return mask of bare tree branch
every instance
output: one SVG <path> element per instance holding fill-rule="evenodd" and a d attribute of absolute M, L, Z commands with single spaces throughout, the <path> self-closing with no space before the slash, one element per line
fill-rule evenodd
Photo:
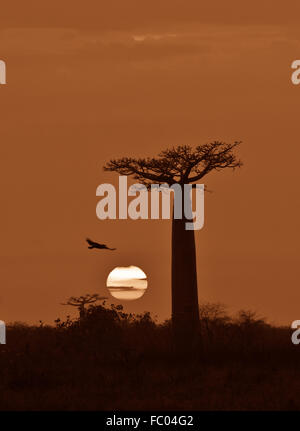
<path fill-rule="evenodd" d="M 85 305 L 86 304 L 90 304 L 95 302 L 101 300 L 107 299 L 107 297 L 102 297 L 97 294 L 91 294 L 93 295 L 88 294 L 83 296 L 77 297 L 70 297 L 66 303 L 62 303 L 61 305 L 68 305 L 72 306 L 81 307 Z"/>
<path fill-rule="evenodd" d="M 170 185 L 177 183 L 183 184 L 196 182 L 213 170 L 221 170 L 227 168 L 235 169 L 242 166 L 242 162 L 237 158 L 233 151 L 241 142 L 237 141 L 233 143 L 229 144 L 219 141 L 214 142 L 198 146 L 194 149 L 189 146 L 179 146 L 164 150 L 159 154 L 157 158 L 141 158 L 137 159 L 125 157 L 118 159 L 111 159 L 104 167 L 104 171 L 115 171 L 122 175 L 131 176 L 148 187 L 154 183 L 159 184 L 166 183 Z"/>

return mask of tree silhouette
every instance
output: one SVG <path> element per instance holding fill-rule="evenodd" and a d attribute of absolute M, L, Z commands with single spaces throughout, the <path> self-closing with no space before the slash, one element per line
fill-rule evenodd
<path fill-rule="evenodd" d="M 166 183 L 170 186 L 174 184 L 184 185 L 197 182 L 214 169 L 218 171 L 227 168 L 234 169 L 243 165 L 234 153 L 234 149 L 240 142 L 228 143 L 217 141 L 198 146 L 194 149 L 189 146 L 179 146 L 164 150 L 155 158 L 132 158 L 124 157 L 120 159 L 112 159 L 104 166 L 104 170 L 117 172 L 122 175 L 131 176 L 139 182 L 150 188 L 152 184 L 161 184 Z M 197 337 L 199 326 L 199 316 L 195 246 L 194 231 L 185 229 L 186 220 L 185 215 L 180 219 L 175 219 L 173 213 L 172 228 L 172 323 L 174 338 L 180 348 L 192 346 Z"/>
<path fill-rule="evenodd" d="M 81 320 L 84 318 L 86 314 L 86 310 L 85 306 L 88 304 L 94 303 L 101 300 L 107 299 L 107 297 L 102 297 L 97 294 L 86 294 L 86 295 L 78 297 L 73 297 L 73 296 L 68 299 L 66 303 L 62 303 L 61 305 L 66 305 L 78 307 L 80 319 Z"/>

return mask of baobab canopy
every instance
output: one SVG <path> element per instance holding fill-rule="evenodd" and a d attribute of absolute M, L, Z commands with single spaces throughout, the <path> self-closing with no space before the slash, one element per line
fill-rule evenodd
<path fill-rule="evenodd" d="M 220 170 L 226 168 L 234 169 L 243 165 L 232 150 L 242 142 L 227 143 L 219 141 L 214 142 L 201 145 L 194 148 L 188 145 L 174 147 L 160 152 L 157 157 L 137 158 L 124 157 L 119 159 L 112 159 L 104 166 L 104 170 L 109 171 L 115 171 L 122 175 L 132 176 L 141 183 L 147 186 L 153 183 L 163 184 L 164 183 L 170 184 L 179 183 L 183 184 L 192 183 L 199 181 L 212 170 Z"/>

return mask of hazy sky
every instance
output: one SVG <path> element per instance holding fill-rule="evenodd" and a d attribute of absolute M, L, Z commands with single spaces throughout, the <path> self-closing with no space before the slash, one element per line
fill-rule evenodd
<path fill-rule="evenodd" d="M 1 320 L 50 321 L 74 311 L 59 305 L 69 297 L 89 293 L 107 294 L 106 277 L 115 266 L 137 265 L 147 273 L 148 289 L 142 299 L 130 303 L 127 309 L 139 312 L 149 310 L 163 319 L 169 316 L 171 308 L 170 271 L 171 221 L 101 221 L 96 218 L 96 187 L 103 182 L 119 183 L 116 174 L 102 172 L 102 166 L 112 157 L 154 155 L 166 147 L 185 144 L 196 145 L 213 140 L 244 141 L 239 153 L 245 167 L 235 172 L 211 173 L 204 182 L 213 192 L 205 195 L 205 227 L 196 234 L 199 296 L 202 301 L 222 301 L 234 311 L 240 308 L 253 309 L 278 324 L 299 319 L 300 235 L 298 226 L 300 217 L 299 192 L 299 119 L 300 87 L 291 84 L 291 62 L 300 58 L 299 2 L 293 1 L 279 5 L 271 1 L 254 1 L 246 5 L 239 1 L 210 1 L 205 5 L 195 0 L 76 2 L 65 8 L 60 1 L 42 2 L 35 1 L 5 2 L 0 15 L 0 58 L 7 63 L 7 85 L 0 86 L 1 179 L 0 316 Z M 86 236 L 117 248 L 114 252 L 87 249 Z"/>

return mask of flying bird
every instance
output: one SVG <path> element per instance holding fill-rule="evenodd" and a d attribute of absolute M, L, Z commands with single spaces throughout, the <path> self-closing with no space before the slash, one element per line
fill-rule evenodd
<path fill-rule="evenodd" d="M 88 248 L 91 249 L 95 248 L 99 249 L 116 250 L 116 248 L 110 248 L 108 247 L 104 244 L 102 244 L 95 242 L 88 238 L 86 238 L 87 243 L 89 244 Z"/>

